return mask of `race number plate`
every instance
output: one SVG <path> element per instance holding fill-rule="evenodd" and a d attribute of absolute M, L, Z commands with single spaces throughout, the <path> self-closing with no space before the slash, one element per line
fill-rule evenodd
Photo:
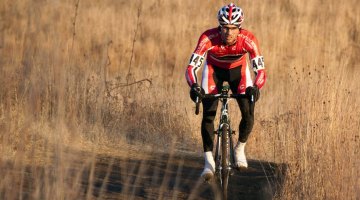
<path fill-rule="evenodd" d="M 265 68 L 264 64 L 264 60 L 263 56 L 258 56 L 256 57 L 251 60 L 253 67 L 254 71 L 257 72 L 255 71 L 263 69 Z"/>
<path fill-rule="evenodd" d="M 193 53 L 190 59 L 190 61 L 189 65 L 199 68 L 197 67 L 201 67 L 202 63 L 203 63 L 204 57 L 198 54 Z"/>

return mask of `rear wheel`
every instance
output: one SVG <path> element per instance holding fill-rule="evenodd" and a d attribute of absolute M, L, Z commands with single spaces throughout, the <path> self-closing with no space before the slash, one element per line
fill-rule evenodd
<path fill-rule="evenodd" d="M 222 181 L 221 182 L 223 198 L 225 200 L 227 200 L 227 192 L 229 176 L 229 171 L 230 173 L 229 166 L 229 139 L 228 124 L 223 124 L 222 129 L 222 134 L 221 157 L 221 166 L 222 168 L 221 173 L 221 177 Z"/>

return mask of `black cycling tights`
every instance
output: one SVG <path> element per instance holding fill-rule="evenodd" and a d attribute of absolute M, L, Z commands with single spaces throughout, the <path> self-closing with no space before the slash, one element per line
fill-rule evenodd
<path fill-rule="evenodd" d="M 201 133 L 202 135 L 204 152 L 211 151 L 213 150 L 214 130 L 214 119 L 215 119 L 218 102 L 218 100 L 207 100 L 203 99 L 203 117 L 201 127 Z M 254 104 L 251 104 L 247 98 L 236 99 L 241 110 L 242 118 L 239 125 L 239 141 L 245 143 L 252 130 L 254 123 Z"/>
<path fill-rule="evenodd" d="M 201 127 L 201 133 L 202 135 L 204 152 L 211 151 L 213 150 L 214 130 L 214 121 L 216 114 L 218 103 L 219 100 L 213 100 L 205 99 L 202 101 L 203 107 L 203 117 Z M 253 128 L 254 122 L 254 104 L 250 103 L 249 99 L 244 97 L 237 100 L 242 116 L 239 126 L 239 141 L 245 143 Z M 218 91 L 221 91 L 222 85 L 224 81 L 228 82 L 233 93 L 237 93 L 237 88 L 240 82 L 241 76 L 241 65 L 240 67 L 234 68 L 230 70 L 225 70 L 214 67 L 214 80 L 216 84 Z"/>

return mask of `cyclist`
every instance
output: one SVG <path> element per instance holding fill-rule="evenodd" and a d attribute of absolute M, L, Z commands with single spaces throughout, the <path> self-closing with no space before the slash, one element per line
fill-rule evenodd
<path fill-rule="evenodd" d="M 250 31 L 243 29 L 241 25 L 244 20 L 244 14 L 241 8 L 232 3 L 219 9 L 217 18 L 219 23 L 218 27 L 207 30 L 201 35 L 196 48 L 192 55 L 186 71 L 186 79 L 190 87 L 190 97 L 195 102 L 199 93 L 208 94 L 217 94 L 221 89 L 224 81 L 228 81 L 232 93 L 245 94 L 246 97 L 237 99 L 237 102 L 240 108 L 242 118 L 239 125 L 239 138 L 234 150 L 237 167 L 247 168 L 247 162 L 244 150 L 249 135 L 252 130 L 254 122 L 254 102 L 257 101 L 260 95 L 259 89 L 261 89 L 265 83 L 266 79 L 263 56 L 261 55 L 257 39 Z M 218 100 L 202 99 L 203 115 L 201 129 L 205 161 L 205 166 L 201 176 L 207 180 L 212 178 L 215 168 L 215 162 L 212 154 L 214 133 L 214 120 L 218 104 Z M 197 80 L 197 72 L 204 62 L 204 68 L 202 72 L 202 82 L 200 87 Z M 255 74 L 255 81 L 253 82 L 245 55 L 248 55 L 253 70 Z M 250 101 L 251 95 L 256 101 Z"/>

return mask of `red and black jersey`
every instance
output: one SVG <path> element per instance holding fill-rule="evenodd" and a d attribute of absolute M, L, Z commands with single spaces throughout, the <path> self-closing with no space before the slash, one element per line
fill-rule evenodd
<path fill-rule="evenodd" d="M 236 43 L 232 45 L 226 45 L 222 42 L 221 35 L 219 28 L 214 28 L 206 31 L 201 35 L 196 48 L 192 55 L 191 59 L 186 71 L 186 78 L 189 85 L 191 86 L 192 84 L 197 82 L 197 78 L 196 73 L 201 66 L 205 59 L 207 65 L 209 65 L 224 69 L 230 69 L 241 66 L 243 67 L 247 67 L 246 54 L 248 54 L 250 60 L 254 71 L 256 74 L 255 83 L 260 89 L 264 84 L 266 79 L 264 67 L 263 56 L 261 55 L 257 39 L 255 37 L 250 31 L 244 29 L 240 29 L 237 39 Z M 245 76 L 244 74 L 241 76 Z"/>

